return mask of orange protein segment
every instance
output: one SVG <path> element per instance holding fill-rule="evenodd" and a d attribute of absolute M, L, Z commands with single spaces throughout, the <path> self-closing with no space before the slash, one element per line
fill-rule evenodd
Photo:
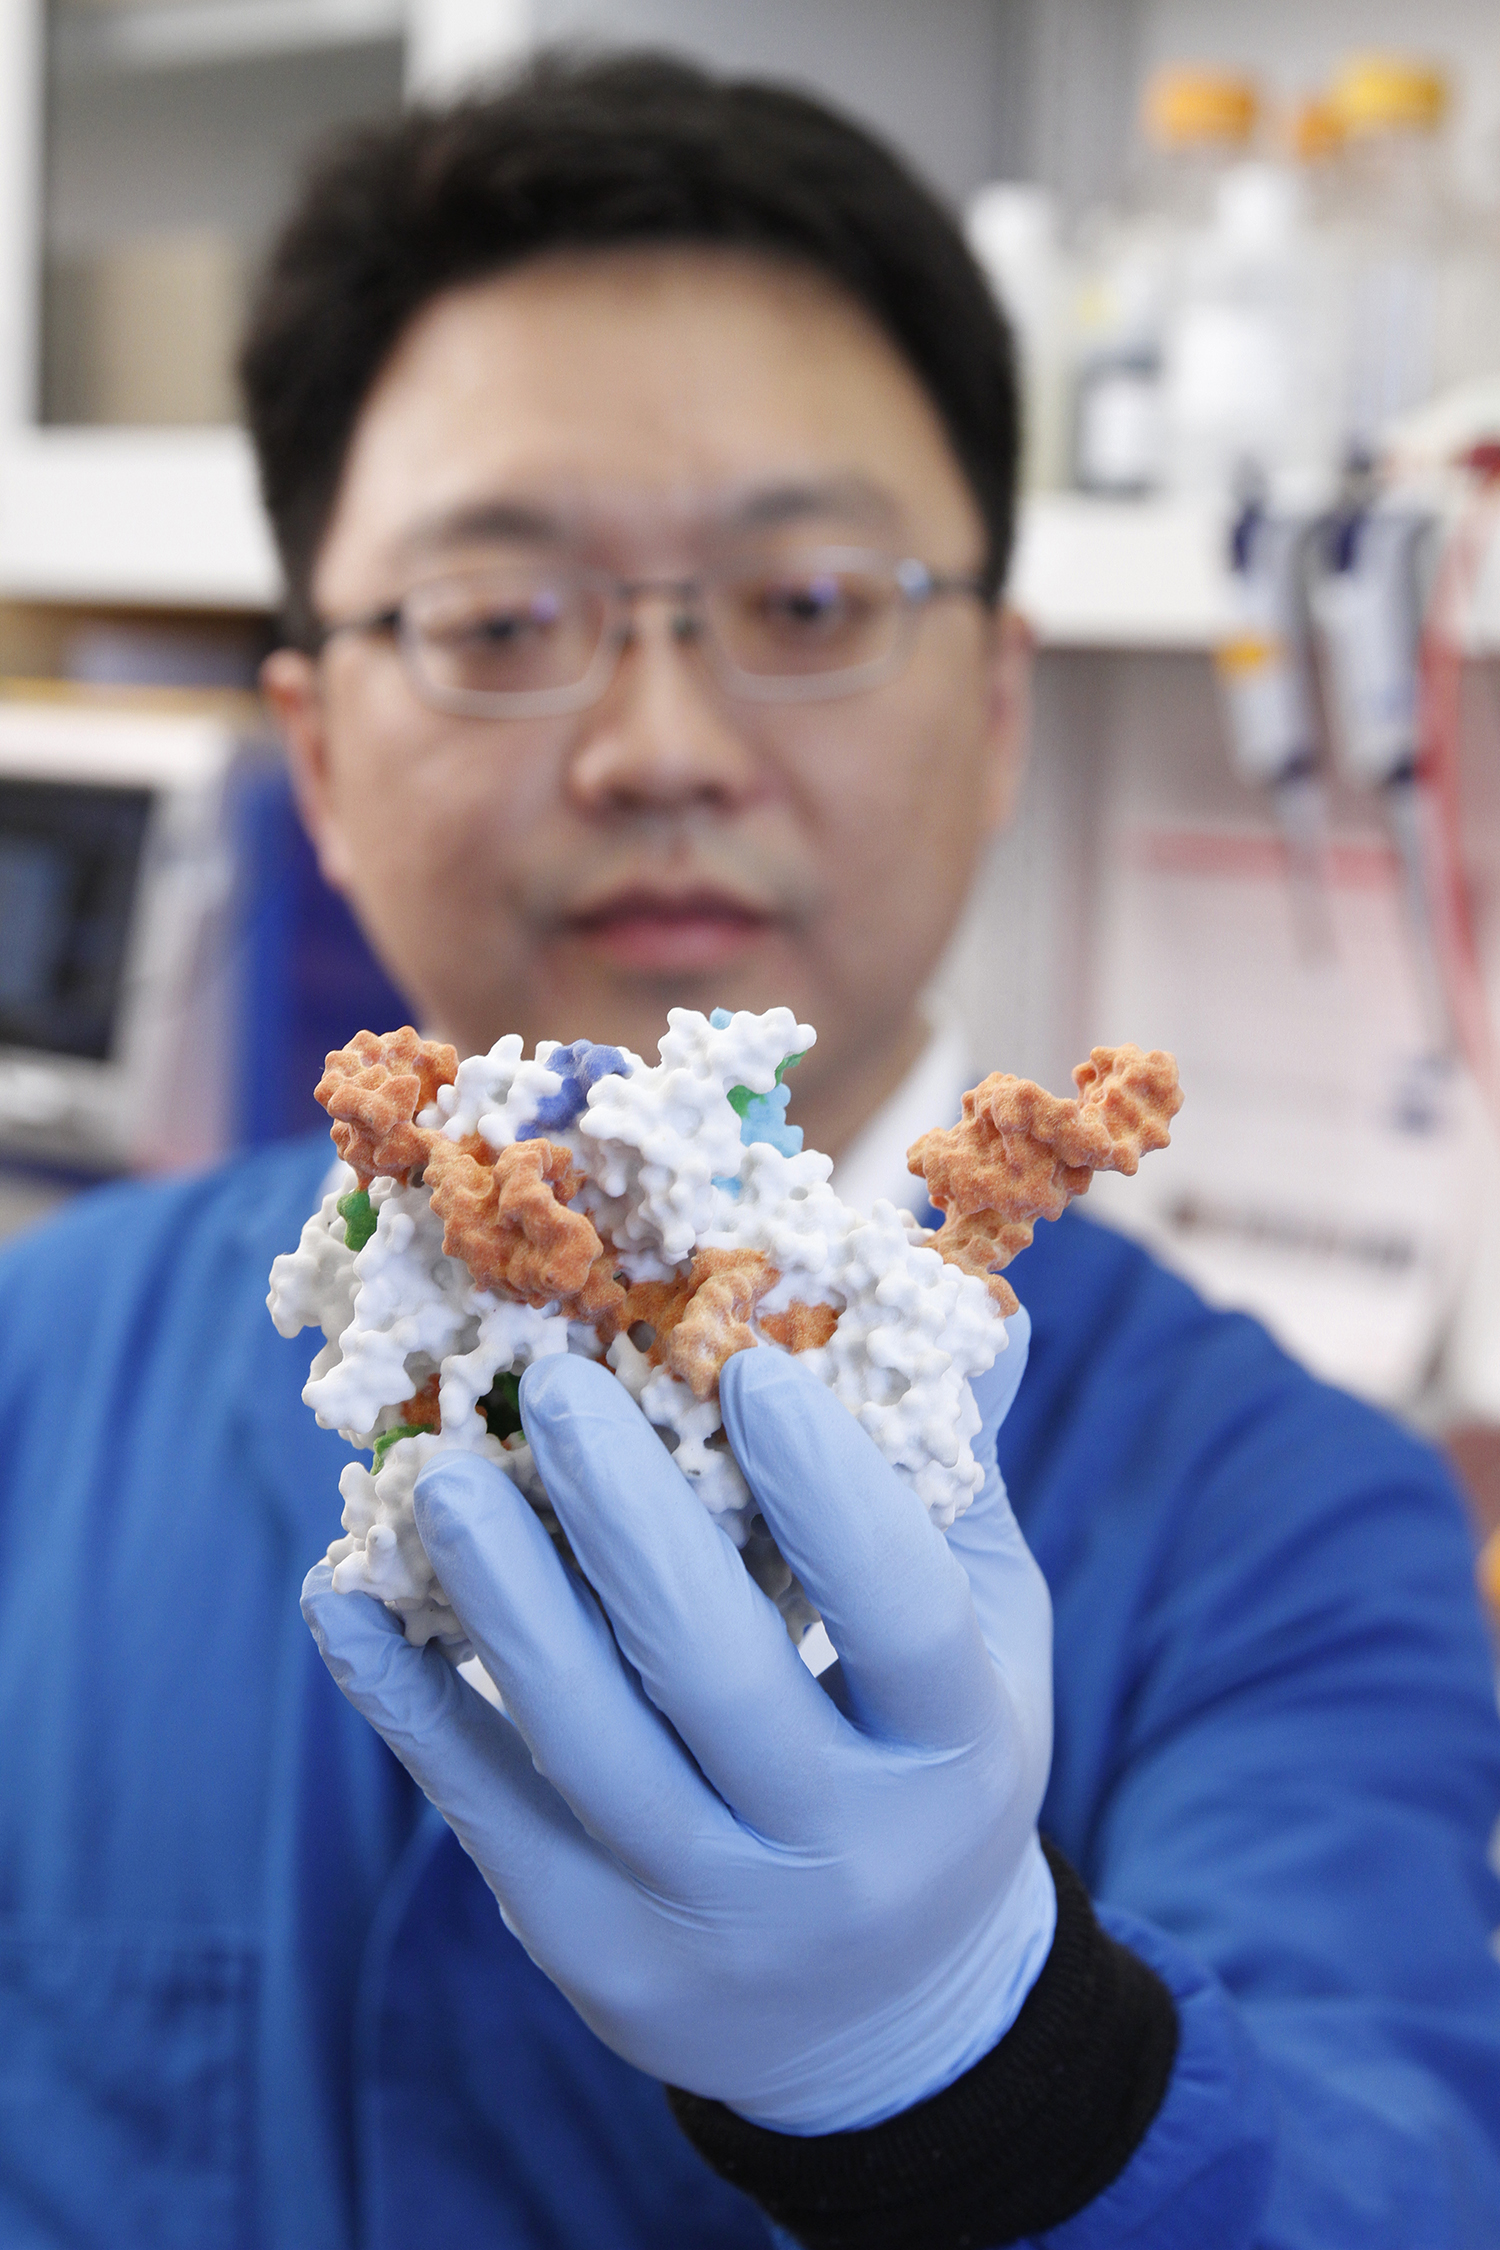
<path fill-rule="evenodd" d="M 838 1326 L 838 1309 L 827 1302 L 809 1303 L 794 1299 L 781 1313 L 761 1313 L 759 1320 L 761 1331 L 788 1351 L 795 1353 L 826 1346 Z"/>
<path fill-rule="evenodd" d="M 697 1252 L 687 1273 L 672 1280 L 636 1282 L 627 1293 L 621 1321 L 652 1365 L 663 1366 L 686 1382 L 700 1400 L 716 1397 L 723 1364 L 737 1351 L 753 1346 L 758 1339 L 749 1324 L 759 1300 L 780 1279 L 776 1268 L 757 1252 L 718 1248 Z"/>
<path fill-rule="evenodd" d="M 340 1157 L 353 1168 L 363 1189 L 378 1175 L 402 1177 L 425 1162 L 431 1133 L 415 1125 L 416 1114 L 434 1100 L 438 1086 L 453 1083 L 459 1061 L 452 1045 L 422 1040 L 411 1026 L 381 1036 L 363 1030 L 344 1048 L 330 1053 L 314 1093 L 332 1119 L 332 1137 Z"/>
<path fill-rule="evenodd" d="M 698 1253 L 690 1275 L 690 1293 L 680 1316 L 666 1333 L 663 1357 L 671 1372 L 687 1383 L 699 1401 L 717 1396 L 720 1373 L 727 1359 L 738 1351 L 753 1347 L 757 1339 L 749 1323 L 760 1298 L 780 1279 L 776 1268 L 758 1252 L 712 1249 Z M 664 1340 L 659 1330 L 657 1346 Z"/>
<path fill-rule="evenodd" d="M 399 1424 L 408 1429 L 438 1430 L 441 1425 L 439 1377 L 435 1372 L 420 1389 L 397 1408 Z"/>
<path fill-rule="evenodd" d="M 556 1299 L 572 1299 L 585 1288 L 604 1246 L 589 1218 L 566 1207 L 582 1183 L 568 1149 L 541 1138 L 502 1147 L 489 1165 L 435 1134 L 427 1152 L 425 1181 L 431 1188 L 431 1207 L 444 1221 L 444 1252 L 465 1261 L 477 1285 L 537 1306 Z"/>
<path fill-rule="evenodd" d="M 1014 1312 L 1018 1301 L 1001 1271 L 1032 1239 L 1037 1218 L 1058 1219 L 1072 1197 L 1086 1192 L 1094 1172 L 1105 1169 L 1133 1176 L 1143 1154 L 1169 1145 L 1169 1123 L 1183 1103 L 1174 1056 L 1129 1045 L 1097 1049 L 1073 1072 L 1078 1098 L 1057 1098 L 1031 1082 L 995 1072 L 963 1097 L 961 1122 L 923 1135 L 908 1151 L 908 1168 L 925 1179 L 932 1203 L 945 1217 L 932 1245 L 948 1260 L 985 1279 L 1002 1313 Z"/>

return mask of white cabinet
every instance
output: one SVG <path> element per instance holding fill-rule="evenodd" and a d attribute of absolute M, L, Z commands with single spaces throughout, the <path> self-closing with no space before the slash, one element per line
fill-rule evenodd
<path fill-rule="evenodd" d="M 0 598 L 243 609 L 274 606 L 278 579 L 246 442 L 234 423 L 233 347 L 249 282 L 307 151 L 322 131 L 359 117 L 395 112 L 410 92 L 436 93 L 525 49 L 532 35 L 531 0 L 0 0 Z"/>

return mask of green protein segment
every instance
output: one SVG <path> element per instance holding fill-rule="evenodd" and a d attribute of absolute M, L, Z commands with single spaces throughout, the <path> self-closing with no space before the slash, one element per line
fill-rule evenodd
<path fill-rule="evenodd" d="M 348 1249 L 356 1254 L 365 1247 L 376 1231 L 377 1216 L 366 1189 L 355 1189 L 339 1198 L 336 1207 L 338 1214 L 345 1222 L 345 1242 Z"/>

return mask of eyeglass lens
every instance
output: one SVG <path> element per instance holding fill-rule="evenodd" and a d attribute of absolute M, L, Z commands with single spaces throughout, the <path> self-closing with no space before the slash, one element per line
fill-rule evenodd
<path fill-rule="evenodd" d="M 444 694 L 528 697 L 577 686 L 589 677 L 608 639 L 623 631 L 628 613 L 617 589 L 601 578 L 517 562 L 478 570 L 418 587 L 404 606 L 404 633 L 409 657 L 433 688 Z M 692 604 L 722 666 L 751 680 L 787 683 L 867 670 L 888 660 L 898 646 L 906 604 L 895 567 L 883 558 L 840 552 L 753 562 L 711 574 Z"/>

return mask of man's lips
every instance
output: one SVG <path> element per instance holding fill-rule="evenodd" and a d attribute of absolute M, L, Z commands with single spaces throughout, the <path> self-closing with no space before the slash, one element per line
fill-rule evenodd
<path fill-rule="evenodd" d="M 618 966 L 651 970 L 711 970 L 731 961 L 766 932 L 774 918 L 770 911 L 722 891 L 704 888 L 678 894 L 630 889 L 566 918 L 567 934 Z"/>

